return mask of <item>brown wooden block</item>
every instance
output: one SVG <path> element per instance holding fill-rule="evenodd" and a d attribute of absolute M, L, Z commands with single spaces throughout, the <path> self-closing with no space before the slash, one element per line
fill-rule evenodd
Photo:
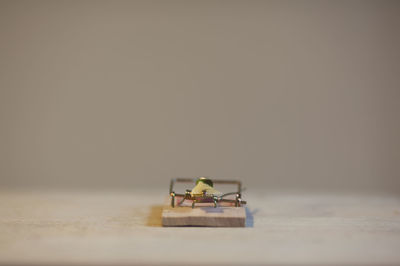
<path fill-rule="evenodd" d="M 211 206 L 203 206 L 199 204 L 195 208 L 191 208 L 190 204 L 173 208 L 170 206 L 169 201 L 164 205 L 162 213 L 162 226 L 194 226 L 217 227 L 245 227 L 246 215 L 245 207 L 228 207 L 224 206 L 215 208 Z"/>

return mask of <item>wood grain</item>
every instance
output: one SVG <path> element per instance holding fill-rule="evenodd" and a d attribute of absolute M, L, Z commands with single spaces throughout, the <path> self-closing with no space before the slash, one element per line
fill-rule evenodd
<path fill-rule="evenodd" d="M 244 227 L 246 223 L 246 214 L 245 207 L 219 207 L 215 208 L 211 206 L 204 207 L 196 206 L 194 209 L 187 205 L 182 207 L 171 207 L 169 203 L 169 198 L 168 198 L 162 212 L 162 222 L 163 226 L 195 226 L 218 227 Z"/>
<path fill-rule="evenodd" d="M 196 265 L 400 265 L 400 199 L 398 195 L 349 194 L 283 193 L 274 193 L 250 188 L 246 191 L 245 198 L 249 203 L 246 208 L 247 213 L 246 228 L 184 227 L 162 227 L 162 212 L 164 200 L 168 192 L 164 189 L 82 191 L 72 190 L 57 191 L 53 190 L 0 190 L 0 265 Z M 206 256 L 199 256 L 199 250 L 207 250 Z"/>

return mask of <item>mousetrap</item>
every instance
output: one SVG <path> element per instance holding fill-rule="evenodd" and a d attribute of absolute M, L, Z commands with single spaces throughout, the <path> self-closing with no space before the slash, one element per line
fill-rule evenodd
<path fill-rule="evenodd" d="M 169 190 L 169 196 L 166 201 L 162 213 L 162 226 L 195 226 L 218 227 L 245 227 L 246 215 L 245 207 L 246 201 L 242 200 L 241 193 L 242 191 L 241 182 L 234 180 L 212 180 L 208 178 L 202 177 L 197 179 L 187 178 L 176 178 L 171 180 Z M 193 188 L 187 190 L 183 193 L 179 193 L 174 190 L 177 183 L 184 183 Z M 217 190 L 219 185 L 235 185 L 235 190 L 223 193 Z"/>

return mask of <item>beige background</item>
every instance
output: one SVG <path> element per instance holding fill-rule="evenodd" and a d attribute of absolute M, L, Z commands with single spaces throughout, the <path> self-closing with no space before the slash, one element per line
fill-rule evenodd
<path fill-rule="evenodd" d="M 394 1 L 80 1 L 0 1 L 0 186 L 103 187 L 165 186 L 171 176 L 241 177 L 248 188 L 261 187 L 275 189 L 319 189 L 380 190 L 400 193 L 400 33 L 400 1 Z"/>

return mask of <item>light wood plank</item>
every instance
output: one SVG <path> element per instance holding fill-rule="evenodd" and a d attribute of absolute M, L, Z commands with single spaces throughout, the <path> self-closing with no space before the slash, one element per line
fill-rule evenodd
<path fill-rule="evenodd" d="M 347 265 L 400 265 L 400 197 L 396 195 L 351 194 L 281 193 L 274 193 L 264 190 L 257 191 L 251 188 L 246 191 L 245 198 L 248 202 L 247 211 L 246 228 L 182 227 L 162 227 L 161 219 L 164 199 L 168 193 L 163 189 L 100 191 L 53 191 L 49 190 L 23 191 L 0 190 L 0 265 L 154 265 Z M 206 256 L 198 256 L 201 250 L 207 250 Z"/>
<path fill-rule="evenodd" d="M 215 208 L 211 206 L 205 207 L 196 206 L 194 209 L 189 206 L 179 207 L 171 207 L 168 203 L 164 205 L 162 213 L 162 222 L 163 226 L 196 226 L 219 227 L 244 227 L 246 222 L 246 214 L 245 207 L 219 207 Z"/>

